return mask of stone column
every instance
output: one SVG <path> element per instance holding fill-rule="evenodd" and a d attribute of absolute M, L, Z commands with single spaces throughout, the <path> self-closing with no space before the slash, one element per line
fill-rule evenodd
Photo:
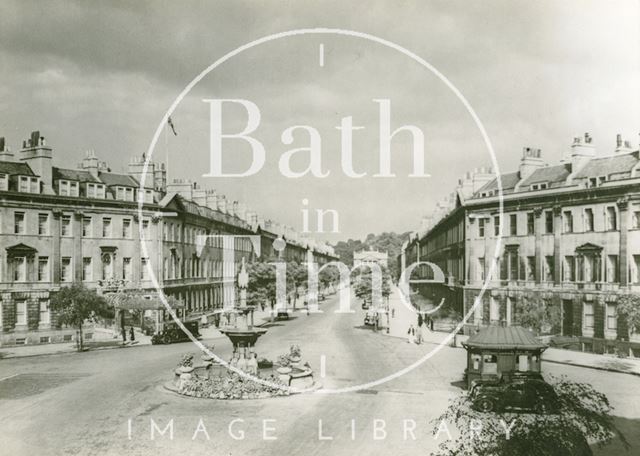
<path fill-rule="evenodd" d="M 162 236 L 162 225 L 158 216 L 151 217 L 150 236 L 151 240 L 148 241 L 149 253 L 149 260 L 152 264 L 158 283 L 162 286 L 164 281 L 163 269 L 164 265 L 163 243 Z M 155 260 L 153 255 L 154 246 L 155 248 Z"/>
<path fill-rule="evenodd" d="M 53 284 L 60 284 L 61 254 L 61 223 L 62 211 L 58 210 L 54 210 L 53 213 L 52 236 L 53 243 L 52 256 L 52 280 Z"/>
<path fill-rule="evenodd" d="M 140 289 L 141 272 L 142 264 L 141 260 L 142 250 L 141 246 L 140 225 L 141 221 L 137 213 L 132 216 L 132 237 L 134 240 L 134 254 L 132 260 L 132 282 L 137 289 Z M 148 239 L 146 239 L 148 251 L 150 249 L 150 244 Z"/>
<path fill-rule="evenodd" d="M 621 288 L 628 286 L 628 272 L 629 264 L 628 251 L 628 197 L 625 196 L 617 200 L 619 215 L 619 278 Z"/>
<path fill-rule="evenodd" d="M 82 211 L 75 211 L 72 220 L 72 229 L 74 250 L 73 263 L 74 275 L 73 273 L 74 282 L 82 283 L 83 266 L 82 231 L 82 226 L 84 214 Z"/>
<path fill-rule="evenodd" d="M 553 208 L 554 232 L 554 283 L 558 286 L 562 281 L 562 268 L 561 245 L 561 219 L 562 207 L 559 205 L 555 205 Z"/>
<path fill-rule="evenodd" d="M 475 271 L 474 246 L 475 243 L 472 238 L 472 232 L 475 225 L 475 218 L 470 217 L 468 218 L 469 222 L 468 229 L 466 233 L 466 246 L 467 244 L 466 255 L 467 272 L 466 282 L 467 284 L 475 282 Z"/>
<path fill-rule="evenodd" d="M 543 212 L 542 207 L 537 207 L 534 209 L 535 223 L 535 262 L 534 281 L 537 285 L 541 282 L 542 272 L 542 266 L 543 262 L 542 255 L 542 235 L 544 228 L 545 219 L 541 216 Z M 529 263 L 525 257 L 525 264 Z M 555 229 L 555 223 L 554 226 Z"/>

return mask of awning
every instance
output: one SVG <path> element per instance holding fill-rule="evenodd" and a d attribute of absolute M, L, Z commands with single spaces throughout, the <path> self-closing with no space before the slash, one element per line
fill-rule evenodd
<path fill-rule="evenodd" d="M 509 326 L 505 327 L 497 326 L 489 326 L 482 329 L 477 333 L 469 337 L 469 339 L 461 344 L 466 348 L 505 350 L 515 349 L 534 350 L 543 350 L 547 348 L 546 344 L 542 343 L 528 330 L 519 326 Z"/>
<path fill-rule="evenodd" d="M 128 310 L 166 310 L 166 306 L 157 293 L 155 294 L 129 293 L 113 293 L 111 294 L 106 294 L 105 297 L 109 303 L 117 309 Z M 172 309 L 182 308 L 186 307 L 184 303 L 171 296 L 166 297 L 167 302 Z"/>

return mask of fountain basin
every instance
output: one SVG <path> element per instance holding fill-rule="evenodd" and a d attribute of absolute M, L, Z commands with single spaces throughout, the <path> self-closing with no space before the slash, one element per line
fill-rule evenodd
<path fill-rule="evenodd" d="M 246 329 L 236 328 L 224 328 L 219 331 L 230 339 L 234 347 L 250 347 L 254 346 L 258 338 L 267 332 L 267 329 L 259 328 Z"/>

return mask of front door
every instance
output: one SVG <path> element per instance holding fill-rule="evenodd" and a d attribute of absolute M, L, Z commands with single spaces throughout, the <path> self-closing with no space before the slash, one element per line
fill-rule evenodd
<path fill-rule="evenodd" d="M 562 300 L 562 335 L 567 336 L 573 336 L 573 300 Z"/>

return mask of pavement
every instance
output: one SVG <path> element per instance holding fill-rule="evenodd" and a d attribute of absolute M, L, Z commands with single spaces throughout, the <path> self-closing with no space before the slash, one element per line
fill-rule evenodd
<path fill-rule="evenodd" d="M 16 358 L 71 353 L 77 352 L 76 342 L 68 343 L 43 344 L 18 346 L 0 347 L 0 359 Z M 130 348 L 151 345 L 151 337 L 144 335 L 142 332 L 135 330 L 135 342 L 128 341 L 123 344 L 120 337 L 111 339 L 105 338 L 94 341 L 84 341 L 84 346 L 86 350 L 91 351 L 98 350 Z M 267 326 L 271 324 L 271 315 L 269 309 L 262 310 L 257 308 L 254 312 L 254 322 L 255 326 Z M 201 339 L 213 339 L 226 337 L 213 325 L 205 327 L 200 327 Z M 299 308 L 294 312 L 301 312 Z"/>
<path fill-rule="evenodd" d="M 294 312 L 289 321 L 264 322 L 268 332 L 257 342 L 258 356 L 274 359 L 292 344 L 300 345 L 304 360 L 309 362 L 323 388 L 315 393 L 272 399 L 232 401 L 187 398 L 171 394 L 161 386 L 173 377 L 173 370 L 184 352 L 199 356 L 199 350 L 190 343 L 147 346 L 123 350 L 99 350 L 80 353 L 63 353 L 38 358 L 37 363 L 28 358 L 0 359 L 0 441 L 6 454 L 125 455 L 270 455 L 296 454 L 348 456 L 364 452 L 372 456 L 392 453 L 396 456 L 428 454 L 440 443 L 431 434 L 433 422 L 447 407 L 449 400 L 459 395 L 466 358 L 463 350 L 447 346 L 434 350 L 434 344 L 415 345 L 392 337 L 383 337 L 363 325 L 364 312 L 358 308 L 353 314 L 335 313 L 339 302 L 333 297 L 321 304 L 322 313 Z M 614 407 L 616 423 L 631 430 L 628 437 L 635 450 L 640 449 L 640 434 L 631 432 L 640 424 L 640 378 L 621 374 L 550 363 L 544 372 L 590 383 L 607 396 Z M 232 350 L 230 342 L 211 332 L 216 354 L 227 360 Z M 615 447 L 611 445 L 601 450 L 593 448 L 596 455 L 610 454 Z M 397 373 L 411 365 L 415 366 L 402 375 Z M 163 436 L 159 434 L 166 426 L 171 426 Z M 407 434 L 407 423 L 415 431 Z"/>
<path fill-rule="evenodd" d="M 542 360 L 549 363 L 562 364 L 605 371 L 622 373 L 640 376 L 640 359 L 634 358 L 623 358 L 613 355 L 604 355 L 549 347 L 543 353 Z M 390 320 L 389 332 L 382 331 L 379 333 L 407 340 L 407 329 L 412 323 L 415 327 L 417 319 L 416 313 L 401 302 L 400 290 L 395 286 L 389 300 L 389 309 L 393 309 L 395 318 Z M 425 326 L 421 329 L 422 342 L 426 344 L 439 345 L 448 337 L 449 333 L 437 331 L 431 331 Z M 461 343 L 465 341 L 469 336 L 458 335 L 447 344 L 464 350 Z"/>
<path fill-rule="evenodd" d="M 554 348 L 549 347 L 544 353 L 542 359 L 546 362 L 634 375 L 640 376 L 640 359 L 630 358 L 622 358 L 612 355 L 604 355 Z M 379 334 L 407 340 L 406 328 L 416 320 L 416 314 L 401 302 L 399 289 L 395 288 L 390 297 L 389 303 L 390 313 L 393 309 L 394 318 L 389 319 L 389 332 L 386 331 L 386 326 L 380 327 Z M 67 343 L 0 347 L 0 359 L 48 355 L 78 352 L 75 343 Z M 86 348 L 92 351 L 97 350 L 129 348 L 151 345 L 151 338 L 137 331 L 135 343 L 128 342 L 123 345 L 120 339 L 89 341 L 85 342 Z M 422 328 L 422 344 L 440 345 L 450 333 L 435 331 L 430 331 L 426 326 Z M 262 310 L 258 308 L 254 312 L 254 326 L 267 327 L 277 323 L 271 321 L 271 309 Z M 206 327 L 201 327 L 200 332 L 202 340 L 223 338 L 225 337 L 215 326 L 211 325 Z M 458 335 L 447 344 L 463 349 L 461 343 L 468 337 Z M 299 307 L 295 310 L 291 309 L 291 315 L 306 315 L 306 311 Z"/>
<path fill-rule="evenodd" d="M 70 343 L 60 343 L 31 345 L 0 347 L 0 359 L 15 358 L 72 353 L 77 352 L 77 347 L 75 342 Z M 150 337 L 136 331 L 136 339 L 134 342 L 128 341 L 123 345 L 121 338 L 106 339 L 91 341 L 84 341 L 83 345 L 86 351 L 124 348 L 147 345 L 151 345 Z"/>
<path fill-rule="evenodd" d="M 601 370 L 611 372 L 617 372 L 640 376 L 640 359 L 634 358 L 622 358 L 611 355 L 604 355 L 553 348 L 549 348 L 542 354 L 542 360 L 549 363 L 566 364 L 579 367 Z"/>

